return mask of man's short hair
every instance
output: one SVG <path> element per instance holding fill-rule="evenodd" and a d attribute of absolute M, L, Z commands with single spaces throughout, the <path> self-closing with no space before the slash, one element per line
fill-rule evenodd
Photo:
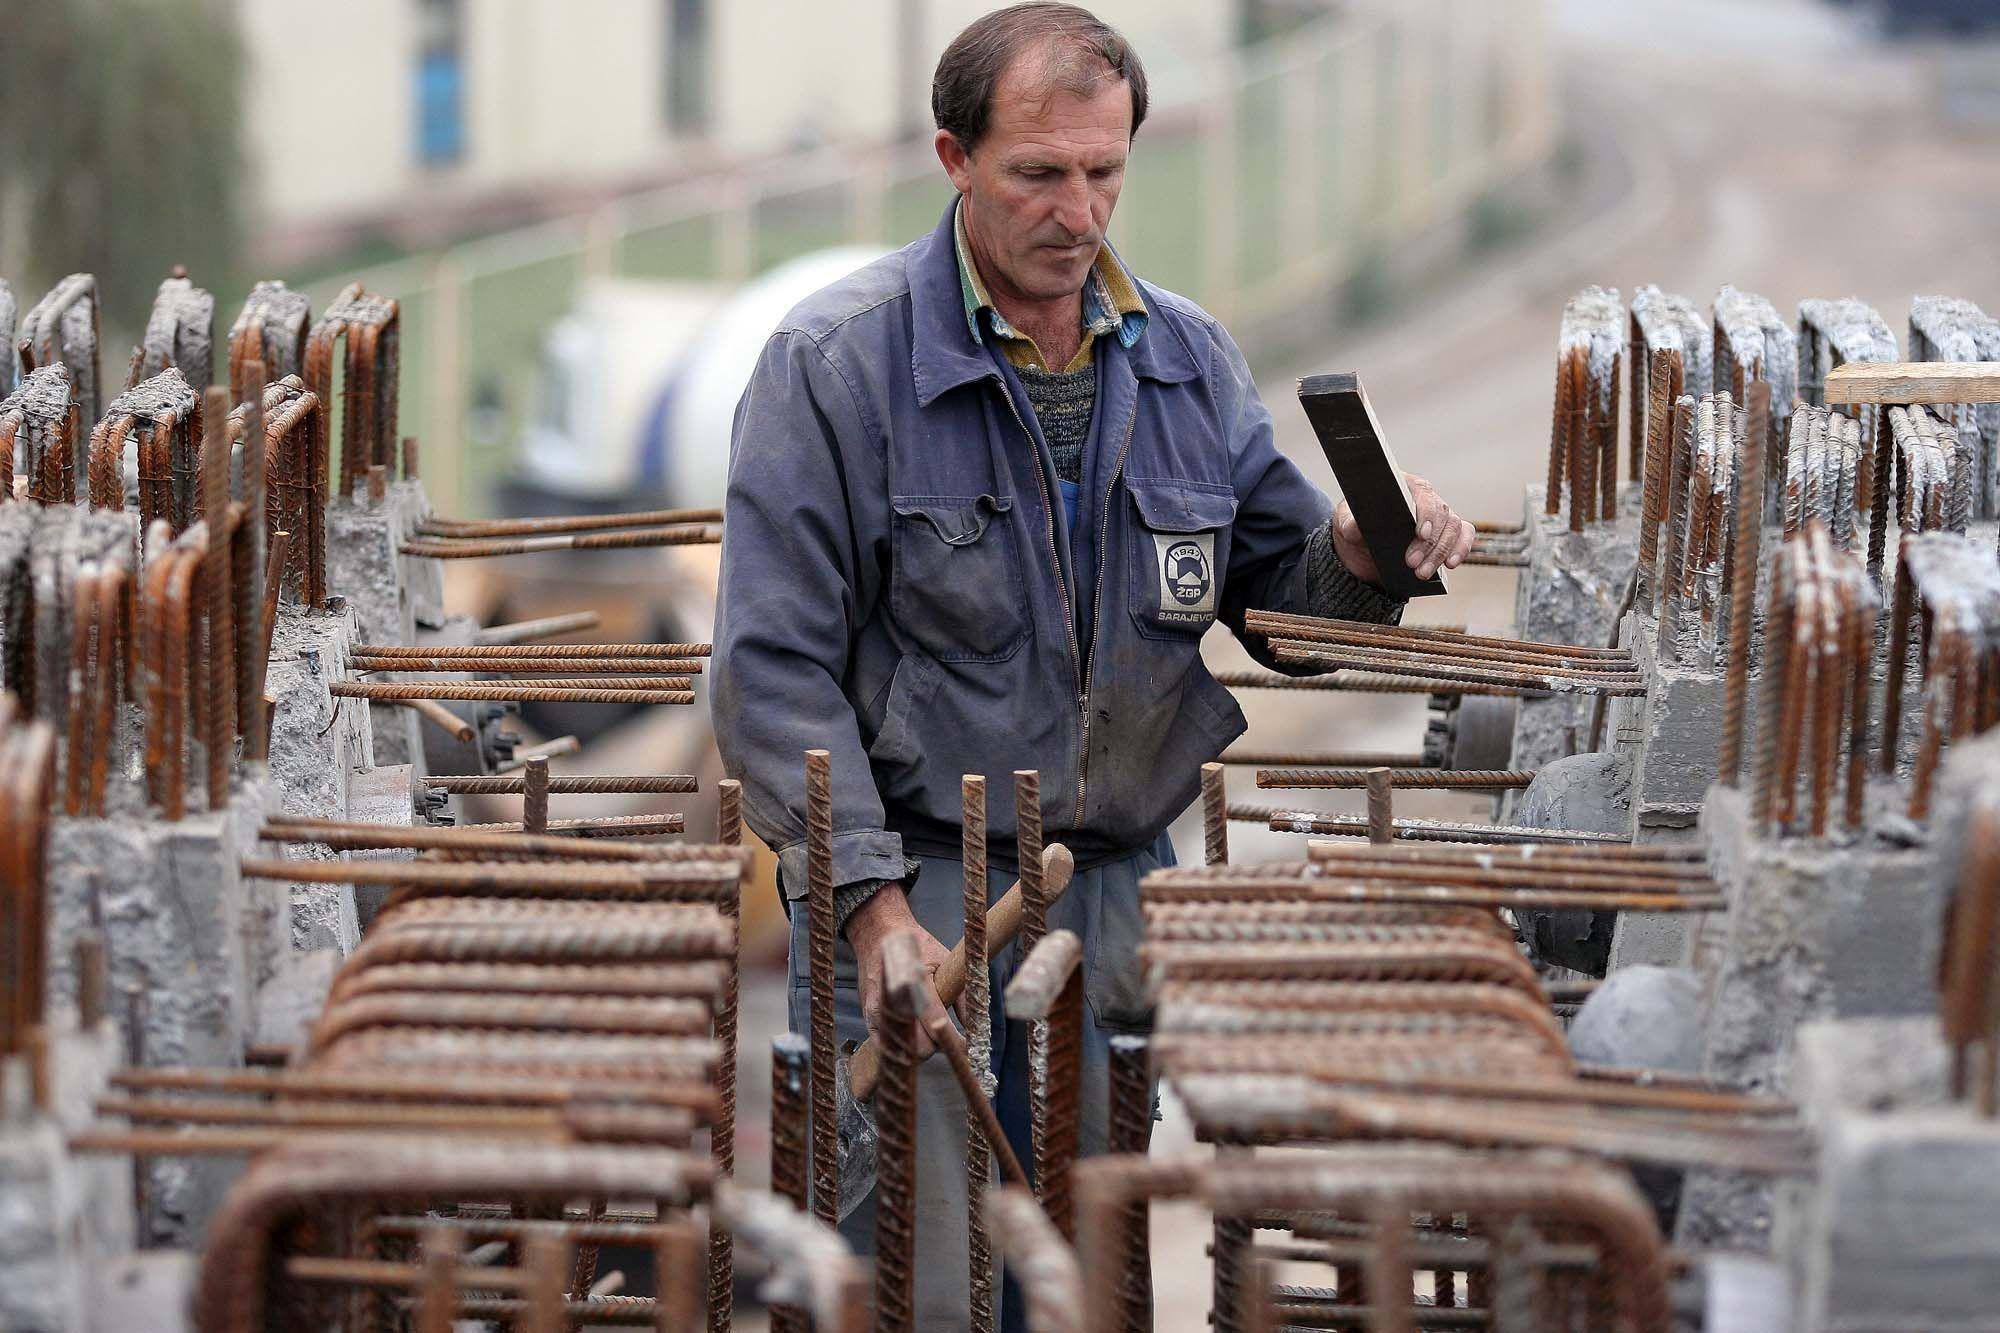
<path fill-rule="evenodd" d="M 969 152 L 977 145 L 989 126 L 994 91 L 1004 71 L 1016 56 L 1039 47 L 1047 50 L 1047 87 L 1088 98 L 1108 79 L 1128 83 L 1132 102 L 1131 131 L 1135 136 L 1146 115 L 1148 103 L 1146 74 L 1136 52 L 1122 35 L 1080 6 L 1048 0 L 1029 0 L 988 13 L 962 30 L 943 52 L 934 75 L 931 100 L 935 122 Z"/>

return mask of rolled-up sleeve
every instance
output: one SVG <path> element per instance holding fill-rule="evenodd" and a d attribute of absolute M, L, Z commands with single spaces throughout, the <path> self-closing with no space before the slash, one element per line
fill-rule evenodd
<path fill-rule="evenodd" d="M 821 747 L 831 756 L 834 885 L 906 877 L 901 836 L 887 831 L 856 714 L 844 690 L 854 633 L 871 612 L 880 587 L 887 519 L 879 433 L 841 373 L 807 333 L 782 330 L 769 341 L 738 407 L 733 428 L 718 598 L 713 702 L 715 734 L 726 772 L 743 782 L 746 822 L 777 853 L 786 894 L 801 897 L 806 889 L 805 751 Z"/>
<path fill-rule="evenodd" d="M 1209 380 L 1228 441 L 1237 509 L 1231 532 L 1231 550 L 1220 615 L 1256 661 L 1293 675 L 1312 671 L 1273 660 L 1263 637 L 1244 632 L 1244 618 L 1249 609 L 1394 623 L 1405 603 L 1347 572 L 1332 547 L 1329 526 L 1334 504 L 1276 446 L 1271 414 L 1259 395 L 1242 353 L 1221 325 L 1211 322 L 1212 353 Z"/>

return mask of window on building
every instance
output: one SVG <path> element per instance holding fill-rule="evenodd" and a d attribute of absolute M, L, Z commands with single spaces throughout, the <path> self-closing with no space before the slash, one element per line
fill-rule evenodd
<path fill-rule="evenodd" d="M 417 122 L 416 143 L 418 161 L 425 166 L 444 166 L 461 160 L 465 149 L 464 106 L 464 20 L 462 0 L 418 0 L 418 46 L 415 70 Z"/>
<path fill-rule="evenodd" d="M 707 0 L 665 0 L 667 11 L 666 116 L 669 129 L 678 134 L 700 134 L 709 125 L 710 7 Z"/>

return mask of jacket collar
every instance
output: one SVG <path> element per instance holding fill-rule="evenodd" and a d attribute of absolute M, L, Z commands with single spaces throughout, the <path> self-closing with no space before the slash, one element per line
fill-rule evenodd
<path fill-rule="evenodd" d="M 999 372 L 988 350 L 975 340 L 967 321 L 954 233 L 955 201 L 947 206 L 936 229 L 910 246 L 907 263 L 912 305 L 912 369 L 919 405 L 927 406 L 948 391 L 983 378 L 999 378 Z M 1107 340 L 1106 354 L 1125 356 L 1135 377 L 1180 383 L 1199 374 L 1199 365 L 1172 319 L 1154 317 L 1147 333 L 1128 348 L 1116 339 Z M 1148 292 L 1148 305 L 1161 315 L 1157 296 Z"/>

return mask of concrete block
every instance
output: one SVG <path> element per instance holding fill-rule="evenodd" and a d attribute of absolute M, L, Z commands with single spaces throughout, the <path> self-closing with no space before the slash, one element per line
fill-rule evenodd
<path fill-rule="evenodd" d="M 1804 1023 L 1827 1018 L 1922 1015 L 1934 1009 L 1935 960 L 1944 889 L 1931 851 L 1867 836 L 1849 842 L 1762 838 L 1751 827 L 1748 792 L 1711 788 L 1703 818 L 1715 874 L 1730 904 L 1723 944 L 1703 970 L 1704 1073 L 1756 1091 L 1786 1093 L 1796 1034 Z M 1768 1180 L 1695 1171 L 1689 1177 L 1678 1236 L 1681 1244 L 1761 1247 L 1768 1242 L 1772 1202 Z"/>
<path fill-rule="evenodd" d="M 1525 489 L 1524 512 L 1528 562 L 1518 578 L 1514 630 L 1521 639 L 1584 645 L 1610 644 L 1636 563 L 1638 490 L 1628 487 L 1621 495 L 1620 515 L 1614 522 L 1588 525 L 1583 533 L 1570 533 L 1566 518 L 1543 513 L 1546 486 L 1531 484 Z M 1560 694 L 1521 700 L 1511 767 L 1534 768 L 1588 745 L 1593 701 L 1589 695 Z"/>
<path fill-rule="evenodd" d="M 392 484 L 380 505 L 337 499 L 327 507 L 328 589 L 345 599 L 354 614 L 359 643 L 409 644 L 417 642 L 417 625 L 435 625 L 443 621 L 441 561 L 403 555 L 401 545 L 413 535 L 430 508 L 420 482 L 405 481 Z M 369 710 L 382 763 L 409 763 L 421 755 L 419 720 L 410 709 L 387 707 Z"/>
<path fill-rule="evenodd" d="M 292 815 L 345 819 L 351 773 L 374 766 L 373 740 L 366 701 L 333 698 L 327 688 L 330 681 L 346 678 L 350 645 L 356 641 L 354 611 L 316 612 L 297 606 L 283 606 L 278 617 L 266 691 L 275 701 L 269 762 L 277 808 Z M 359 935 L 350 886 L 301 884 L 290 888 L 294 948 L 352 948 Z M 315 844 L 291 847 L 286 854 L 297 859 L 333 859 L 332 849 Z"/>
<path fill-rule="evenodd" d="M 358 770 L 348 776 L 347 816 L 351 821 L 407 828 L 415 822 L 415 781 L 413 765 L 402 764 Z M 385 886 L 354 886 L 353 893 L 357 919 L 363 930 L 370 924 L 389 892 Z M 348 851 L 350 859 L 414 859 L 414 853 L 405 850 Z"/>
<path fill-rule="evenodd" d="M 186 1333 L 192 1327 L 188 1315 L 198 1271 L 198 1256 L 183 1250 L 148 1250 L 118 1257 L 106 1263 L 94 1282 L 86 1333 L 130 1333 L 141 1328 L 150 1333 Z"/>
<path fill-rule="evenodd" d="M 1992 1278 L 2000 1262 L 2000 1124 L 1943 1101 L 1948 1056 L 1933 1018 L 1815 1023 L 1800 1033 L 1796 1074 L 1803 1113 L 1816 1132 L 1821 1152 L 1816 1181 L 1781 1193 L 1779 1232 L 1801 1294 L 1798 1328 L 1808 1333 L 1941 1333 L 2000 1330 L 2000 1308 L 1992 1298 Z"/>
<path fill-rule="evenodd" d="M 119 1035 L 108 1021 L 89 1032 L 57 1029 L 47 1052 L 54 1096 L 47 1114 L 27 1105 L 28 1078 L 24 1061 L 9 1061 L 0 1071 L 0 1328 L 32 1333 L 84 1333 L 102 1268 L 134 1250 L 136 1237 L 131 1159 L 118 1155 L 71 1156 L 65 1148 L 66 1135 L 95 1120 L 95 1103 L 105 1093 L 109 1072 L 119 1064 Z"/>
<path fill-rule="evenodd" d="M 323 949 L 310 952 L 289 954 L 274 976 L 259 990 L 254 1042 L 261 1046 L 289 1049 L 299 1047 L 321 1012 L 343 955 L 335 949 Z"/>

